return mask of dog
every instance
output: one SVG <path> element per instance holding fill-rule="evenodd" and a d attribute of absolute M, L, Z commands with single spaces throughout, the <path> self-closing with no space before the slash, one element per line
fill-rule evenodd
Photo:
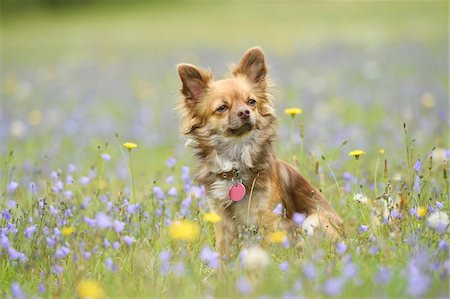
<path fill-rule="evenodd" d="M 197 181 L 205 187 L 207 200 L 212 210 L 221 216 L 221 220 L 215 224 L 216 248 L 221 256 L 229 256 L 231 247 L 236 243 L 242 227 L 254 227 L 265 232 L 271 232 L 288 229 L 295 226 L 292 218 L 296 212 L 307 216 L 302 226 L 308 234 L 319 228 L 334 240 L 339 237 L 342 220 L 320 192 L 289 164 L 278 159 L 273 149 L 273 144 L 276 138 L 277 122 L 272 102 L 271 88 L 273 84 L 268 76 L 264 53 L 261 48 L 255 47 L 246 51 L 238 65 L 232 67 L 230 78 L 215 81 L 211 71 L 199 68 L 191 64 L 179 64 L 177 68 L 181 81 L 181 100 L 178 107 L 181 115 L 181 134 L 187 138 L 186 144 L 192 148 L 198 163 Z M 274 208 L 282 203 L 282 216 L 273 212 Z"/>

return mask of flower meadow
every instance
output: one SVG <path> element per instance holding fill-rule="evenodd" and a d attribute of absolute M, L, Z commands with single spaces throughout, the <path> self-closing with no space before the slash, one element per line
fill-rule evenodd
<path fill-rule="evenodd" d="M 251 3 L 236 3 L 199 7 L 188 3 L 178 10 L 174 6 L 96 7 L 84 10 L 28 11 L 18 17 L 2 15 L 2 49 L 0 121 L 0 298 L 446 298 L 450 296 L 449 222 L 450 204 L 449 177 L 450 150 L 449 139 L 447 23 L 447 6 L 437 2 L 357 6 L 327 3 L 330 8 L 308 2 L 306 6 L 290 2 L 276 7 L 269 3 L 256 9 Z M 324 194 L 345 222 L 341 238 L 335 242 L 328 239 L 318 231 L 308 236 L 301 227 L 306 215 L 294 214 L 298 239 L 290 240 L 282 229 L 263 236 L 251 229 L 244 229 L 234 256 L 222 260 L 215 249 L 214 224 L 221 221 L 220 216 L 209 209 L 204 188 L 195 182 L 195 161 L 178 132 L 179 121 L 174 109 L 180 84 L 175 65 L 186 61 L 224 73 L 226 64 L 238 60 L 244 48 L 262 45 L 276 86 L 273 92 L 278 119 L 278 139 L 275 144 L 277 154 L 295 167 Z M 282 219 L 284 208 L 279 204 L 272 211 Z M 336 10 L 347 16 L 349 21 L 333 16 Z M 205 17 L 221 29 L 199 22 Z"/>

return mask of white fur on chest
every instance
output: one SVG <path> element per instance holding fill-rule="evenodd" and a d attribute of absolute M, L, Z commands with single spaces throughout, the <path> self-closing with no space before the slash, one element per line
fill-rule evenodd
<path fill-rule="evenodd" d="M 252 157 L 255 153 L 254 148 L 254 136 L 248 136 L 241 138 L 229 138 L 224 141 L 222 140 L 216 142 L 215 150 L 213 156 L 213 167 L 212 171 L 215 173 L 227 172 L 233 169 L 248 169 L 254 167 Z"/>

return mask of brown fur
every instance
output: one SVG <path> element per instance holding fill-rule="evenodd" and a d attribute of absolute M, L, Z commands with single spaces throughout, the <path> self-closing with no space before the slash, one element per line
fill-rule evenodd
<path fill-rule="evenodd" d="M 240 226 L 254 225 L 269 230 L 286 229 L 292 225 L 291 219 L 295 212 L 306 214 L 305 226 L 321 227 L 333 238 L 339 237 L 336 228 L 342 224 L 341 219 L 319 191 L 315 188 L 291 166 L 276 157 L 272 147 L 276 134 L 276 118 L 273 111 L 270 90 L 271 82 L 267 77 L 267 69 L 263 52 L 260 48 L 252 48 L 245 53 L 239 65 L 233 68 L 231 78 L 214 81 L 212 73 L 189 64 L 178 64 L 178 70 L 182 83 L 181 91 L 183 98 L 179 106 L 182 117 L 181 133 L 188 138 L 187 144 L 193 148 L 198 162 L 197 180 L 206 188 L 208 200 L 212 210 L 221 215 L 222 219 L 215 227 L 217 249 L 222 256 L 228 255 L 230 246 L 237 238 Z M 228 190 L 231 185 L 231 181 L 217 177 L 222 173 L 233 169 L 239 170 L 247 191 L 245 198 L 238 202 L 231 201 L 228 196 Z M 272 211 L 278 203 L 282 203 L 285 213 L 283 219 Z"/>

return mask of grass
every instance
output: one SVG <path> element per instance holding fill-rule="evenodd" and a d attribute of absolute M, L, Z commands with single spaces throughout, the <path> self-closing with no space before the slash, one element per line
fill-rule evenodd
<path fill-rule="evenodd" d="M 353 298 L 393 297 L 448 297 L 449 257 L 447 228 L 433 229 L 430 220 L 438 212 L 449 215 L 448 177 L 444 173 L 444 161 L 449 159 L 448 93 L 447 2 L 375 3 L 329 2 L 235 3 L 194 3 L 73 6 L 51 10 L 40 8 L 20 10 L 4 7 L 1 20 L 2 92 L 0 115 L 0 171 L 0 297 L 20 297 L 20 290 L 30 297 L 84 297 L 77 288 L 86 280 L 94 281 L 87 291 L 101 289 L 106 297 L 196 298 L 201 297 L 330 297 Z M 173 112 L 179 83 L 175 70 L 176 63 L 189 62 L 212 67 L 218 78 L 230 61 L 236 61 L 245 48 L 259 44 L 265 49 L 274 79 L 278 82 L 276 106 L 279 118 L 279 139 L 276 145 L 279 157 L 297 164 L 302 174 L 319 187 L 345 221 L 345 236 L 336 244 L 318 235 L 287 244 L 268 244 L 253 270 L 246 267 L 245 254 L 216 265 L 213 254 L 205 254 L 205 247 L 214 251 L 214 226 L 202 217 L 209 211 L 204 194 L 194 180 L 195 164 L 178 135 L 178 118 Z M 198 226 L 199 234 L 191 241 L 175 240 L 168 231 L 171 223 L 184 218 Z M 137 206 L 133 206 L 131 176 L 122 142 L 136 142 L 139 146 L 132 151 Z M 243 249 L 260 244 L 262 235 L 248 235 L 242 240 Z M 304 113 L 293 120 L 281 112 L 288 107 L 301 107 Z M 347 154 L 358 147 L 368 152 L 357 161 Z M 357 190 L 369 199 L 367 205 L 353 200 Z M 123 230 L 108 227 L 108 221 L 119 220 Z M 425 215 L 417 216 L 418 207 L 425 207 Z M 74 228 L 73 234 L 61 234 L 68 227 Z M 175 157 L 175 166 L 167 165 L 168 158 Z M 106 152 L 111 159 L 103 160 Z M 270 264 L 263 262 L 268 255 Z"/>

